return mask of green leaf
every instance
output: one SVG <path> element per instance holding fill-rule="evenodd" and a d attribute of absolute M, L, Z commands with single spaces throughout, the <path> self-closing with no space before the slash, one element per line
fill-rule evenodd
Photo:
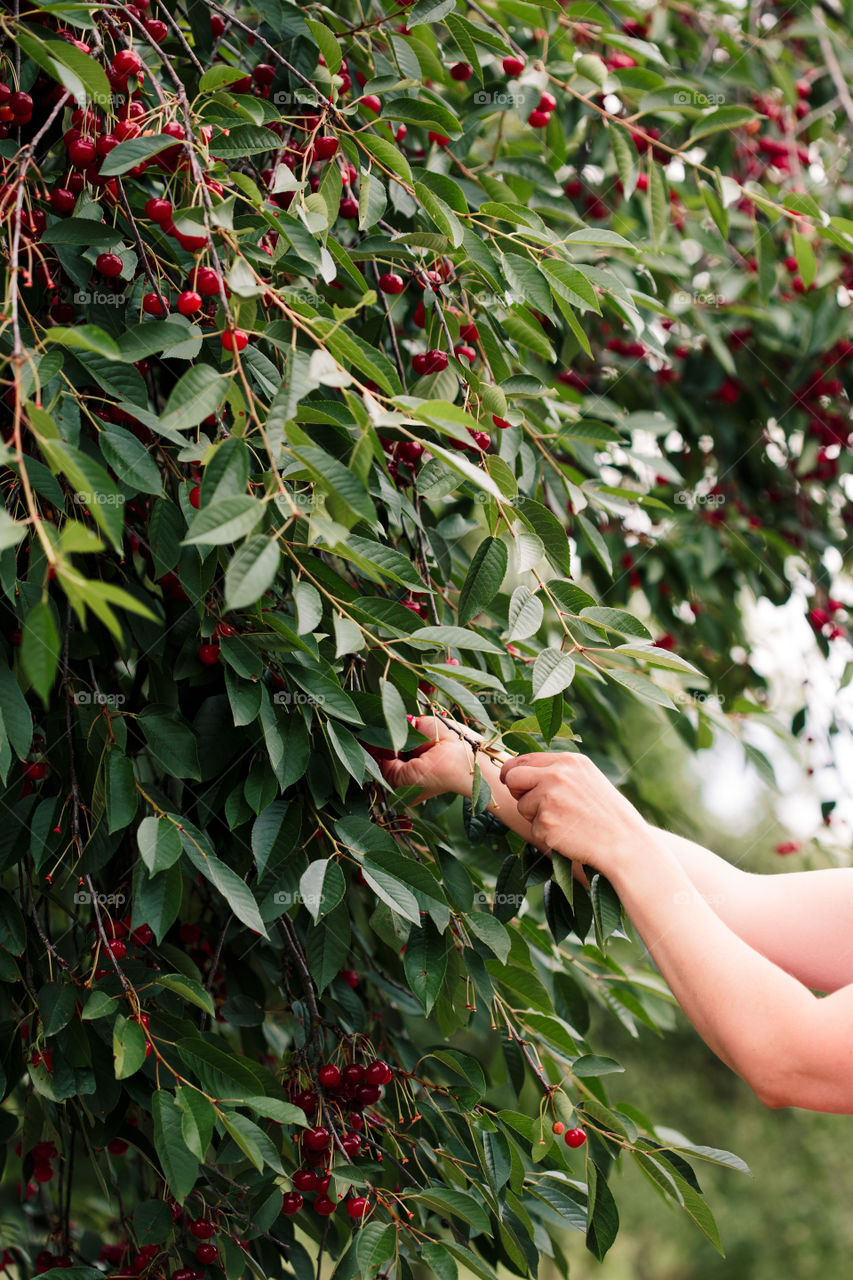
<path fill-rule="evenodd" d="M 356 1254 L 359 1273 L 365 1277 L 375 1277 L 386 1263 L 396 1256 L 397 1244 L 397 1234 L 393 1223 L 377 1222 L 366 1222 L 357 1235 Z"/>
<path fill-rule="evenodd" d="M 24 673 L 39 697 L 46 704 L 55 679 L 59 658 L 60 638 L 53 608 L 48 601 L 40 601 L 31 608 L 24 618 L 21 652 L 21 661 Z"/>
<path fill-rule="evenodd" d="M 762 302 L 767 302 L 775 287 L 776 279 L 776 247 L 772 236 L 768 228 L 756 219 L 754 226 L 756 259 L 758 267 L 758 280 L 759 294 Z"/>
<path fill-rule="evenodd" d="M 804 286 L 807 290 L 815 279 L 817 267 L 814 251 L 810 242 L 802 233 L 794 229 L 792 233 L 792 243 L 798 268 Z"/>
<path fill-rule="evenodd" d="M 155 134 L 150 136 L 130 139 L 120 143 L 104 158 L 99 171 L 101 176 L 108 177 L 120 176 L 126 173 L 141 161 L 161 152 L 166 149 L 178 145 L 172 136 L 165 134 Z"/>
<path fill-rule="evenodd" d="M 115 341 L 99 327 L 91 324 L 85 324 L 73 329 L 60 326 L 51 326 L 44 335 L 44 342 L 56 343 L 67 348 L 77 348 L 95 353 L 111 361 L 122 361 L 122 353 Z M 93 236 L 90 229 L 88 244 L 93 238 L 102 242 L 102 237 L 97 233 Z M 91 228 L 92 224 L 87 221 L 86 227 Z"/>
<path fill-rule="evenodd" d="M 459 624 L 463 627 L 492 600 L 499 589 L 507 568 L 508 554 L 505 544 L 496 538 L 487 536 L 477 549 L 470 566 L 460 593 L 457 612 Z"/>
<path fill-rule="evenodd" d="M 219 1118 L 223 1126 L 239 1148 L 260 1173 L 267 1165 L 282 1175 L 284 1171 L 277 1152 L 272 1142 L 265 1132 L 253 1121 L 237 1112 L 220 1111 Z"/>
<path fill-rule="evenodd" d="M 397 688 L 388 679 L 382 679 L 380 683 L 380 688 L 384 720 L 388 729 L 394 751 L 399 752 L 406 743 L 408 736 L 407 714 L 405 704 Z"/>
<path fill-rule="evenodd" d="M 113 1052 L 115 1077 L 122 1080 L 136 1073 L 145 1062 L 147 1041 L 141 1025 L 134 1020 L 118 1015 L 113 1026 Z"/>
<path fill-rule="evenodd" d="M 137 828 L 137 842 L 142 860 L 152 875 L 173 865 L 181 855 L 182 848 L 179 834 L 175 823 L 166 817 L 146 816 Z"/>
<path fill-rule="evenodd" d="M 562 573 L 568 575 L 571 570 L 571 562 L 567 531 L 553 513 L 542 504 L 524 496 L 519 496 L 513 503 L 524 523 L 541 539 L 548 557 L 554 566 Z"/>
<path fill-rule="evenodd" d="M 721 131 L 731 131 L 751 121 L 759 118 L 755 111 L 751 108 L 739 105 L 725 105 L 711 110 L 700 118 L 696 127 L 691 130 L 690 136 L 684 146 L 689 148 L 699 139 Z"/>
<path fill-rule="evenodd" d="M 649 181 L 648 186 L 648 199 L 650 223 L 656 245 L 664 239 L 668 228 L 670 212 L 668 188 L 661 166 L 652 159 L 647 168 Z"/>
<path fill-rule="evenodd" d="M 357 476 L 340 462 L 319 448 L 306 446 L 290 449 L 294 457 L 304 466 L 326 496 L 326 502 L 334 518 L 339 520 L 341 511 L 347 512 L 355 520 L 364 519 L 373 526 L 377 515 L 367 493 Z"/>
<path fill-rule="evenodd" d="M 228 565 L 225 575 L 225 601 L 227 610 L 239 610 L 246 609 L 260 599 L 276 580 L 280 562 L 280 545 L 275 537 L 263 535 L 253 535 L 240 545 Z"/>
<path fill-rule="evenodd" d="M 223 897 L 233 915 L 250 929 L 264 937 L 268 936 L 254 896 L 243 879 L 215 855 L 205 836 L 184 818 L 179 831 L 184 852 L 190 861 Z"/>
<path fill-rule="evenodd" d="M 198 425 L 207 417 L 217 411 L 228 392 L 231 377 L 217 373 L 208 365 L 198 364 L 192 366 L 183 373 L 170 392 L 161 420 L 162 427 L 168 431 L 182 431 Z"/>
<path fill-rule="evenodd" d="M 258 499 L 246 494 L 221 499 L 201 508 L 190 524 L 183 545 L 223 546 L 234 542 L 252 531 L 265 513 L 264 504 Z"/>
<path fill-rule="evenodd" d="M 447 626 L 428 626 L 420 628 L 408 635 L 406 643 L 422 645 L 428 648 L 442 648 L 453 647 L 474 652 L 499 653 L 503 651 L 493 641 L 466 627 L 445 625 Z"/>
<path fill-rule="evenodd" d="M 540 598 L 525 586 L 518 586 L 513 593 L 509 608 L 507 641 L 528 638 L 538 632 L 544 617 L 544 607 Z"/>
<path fill-rule="evenodd" d="M 422 928 L 415 928 L 409 933 L 404 958 L 404 968 L 409 988 L 423 1006 L 427 1017 L 431 1012 L 444 981 L 447 968 L 447 941 L 444 935 L 438 933 L 431 921 L 425 920 Z"/>
<path fill-rule="evenodd" d="M 550 698 L 560 693 L 571 684 L 575 673 L 575 662 L 571 656 L 553 648 L 547 648 L 540 651 L 535 661 L 532 675 L 533 701 Z"/>
<path fill-rule="evenodd" d="M 76 1009 L 76 991 L 71 983 L 47 983 L 38 991 L 38 1006 L 45 1036 L 51 1037 L 64 1029 L 75 1015 Z"/>
<path fill-rule="evenodd" d="M 362 873 L 366 882 L 379 898 L 395 912 L 416 925 L 420 926 L 420 909 L 417 899 L 404 882 L 381 867 L 375 864 L 367 857 L 363 862 Z M 405 861 L 401 857 L 400 862 L 405 866 Z"/>
<path fill-rule="evenodd" d="M 301 877 L 299 887 L 301 901 L 316 922 L 335 908 L 343 900 L 346 890 L 346 884 L 343 873 L 337 861 L 328 859 L 311 862 Z"/>
<path fill-rule="evenodd" d="M 434 1184 L 428 1186 L 419 1192 L 405 1197 L 407 1201 L 423 1204 L 441 1216 L 451 1215 L 460 1219 L 472 1227 L 476 1233 L 489 1233 L 490 1227 L 488 1216 L 480 1203 L 467 1193 L 448 1187 Z"/>
<path fill-rule="evenodd" d="M 466 926 L 491 950 L 501 963 L 505 963 L 511 950 L 511 940 L 510 935 L 505 926 L 494 916 L 486 912 L 475 911 L 465 916 Z"/>
<path fill-rule="evenodd" d="M 388 119 L 419 127 L 426 131 L 432 131 L 451 138 L 456 137 L 461 133 L 461 127 L 455 115 L 443 104 L 427 96 L 416 99 L 403 96 L 383 104 L 383 119 Z"/>
<path fill-rule="evenodd" d="M 175 974 L 157 974 L 156 984 L 173 992 L 210 1015 L 214 1018 L 216 1010 L 209 992 L 197 981 L 176 972 Z"/>
<path fill-rule="evenodd" d="M 172 1094 L 158 1088 L 152 1096 L 152 1111 L 154 1126 L 154 1143 L 162 1170 L 172 1194 L 181 1205 L 194 1187 L 199 1171 L 199 1161 L 186 1146 L 182 1131 L 182 1113 Z"/>

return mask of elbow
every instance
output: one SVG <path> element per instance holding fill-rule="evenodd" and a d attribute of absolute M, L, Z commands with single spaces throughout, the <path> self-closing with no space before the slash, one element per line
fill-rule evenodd
<path fill-rule="evenodd" d="M 742 1073 L 742 1077 L 760 1102 L 769 1109 L 777 1110 L 796 1105 L 792 1100 L 792 1080 L 788 1072 L 779 1070 L 775 1064 L 763 1063 L 751 1064 L 750 1068 Z"/>

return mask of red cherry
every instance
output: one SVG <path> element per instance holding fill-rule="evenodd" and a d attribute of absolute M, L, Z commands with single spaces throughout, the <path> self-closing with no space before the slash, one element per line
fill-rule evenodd
<path fill-rule="evenodd" d="M 215 1223 L 203 1219 L 194 1221 L 189 1224 L 190 1233 L 198 1240 L 209 1240 L 215 1234 L 216 1230 Z"/>
<path fill-rule="evenodd" d="M 252 74 L 253 78 L 258 85 L 265 86 L 271 85 L 275 77 L 275 70 L 270 64 L 260 63 L 254 67 Z"/>
<path fill-rule="evenodd" d="M 318 1101 L 318 1094 L 313 1090 L 304 1090 L 299 1092 L 294 1096 L 293 1101 L 295 1105 L 304 1111 L 306 1115 L 313 1113 L 316 1109 Z"/>
<path fill-rule="evenodd" d="M 120 139 L 112 133 L 99 136 L 96 143 L 96 151 L 99 156 L 104 157 L 110 153 L 115 147 L 119 145 Z"/>
<path fill-rule="evenodd" d="M 30 781 L 40 781 L 46 776 L 46 766 L 43 762 L 37 761 L 35 762 L 28 762 L 23 765 L 23 776 Z"/>
<path fill-rule="evenodd" d="M 89 138 L 77 137 L 70 142 L 67 149 L 69 162 L 79 168 L 84 168 L 93 162 L 97 155 L 95 142 Z"/>
<path fill-rule="evenodd" d="M 331 1135 L 328 1129 L 323 1126 L 319 1126 L 308 1130 L 303 1134 L 303 1142 L 306 1148 L 310 1151 L 323 1151 L 330 1145 Z"/>
<path fill-rule="evenodd" d="M 313 1170 L 305 1169 L 299 1169 L 294 1172 L 292 1179 L 293 1186 L 300 1192 L 312 1192 L 318 1190 L 318 1176 Z"/>
<path fill-rule="evenodd" d="M 114 938 L 108 941 L 108 947 L 112 954 L 117 959 L 123 959 L 126 955 L 127 949 L 124 941 L 118 938 Z"/>
<path fill-rule="evenodd" d="M 465 342 L 473 343 L 479 340 L 479 333 L 476 325 L 472 322 L 460 326 L 460 338 Z"/>
<path fill-rule="evenodd" d="M 448 136 L 442 134 L 432 130 L 428 131 L 428 140 L 441 148 L 446 148 L 449 144 L 450 140 Z"/>
<path fill-rule="evenodd" d="M 8 105 L 15 117 L 31 117 L 34 105 L 32 97 L 29 93 L 19 91 L 11 94 L 8 101 Z"/>
<path fill-rule="evenodd" d="M 47 1183 L 53 1179 L 55 1172 L 50 1164 L 44 1164 L 38 1163 L 34 1165 L 33 1177 L 37 1183 Z"/>
<path fill-rule="evenodd" d="M 359 1154 L 361 1147 L 361 1139 L 359 1133 L 354 1133 L 343 1138 L 341 1144 L 348 1157 L 352 1159 Z"/>
<path fill-rule="evenodd" d="M 184 291 L 179 296 L 177 300 L 177 308 L 180 313 L 186 317 L 193 315 L 201 309 L 202 305 L 202 299 L 199 293 L 192 291 Z"/>
<path fill-rule="evenodd" d="M 372 1105 L 380 1100 L 382 1094 L 381 1087 L 368 1084 L 363 1084 L 358 1086 L 356 1093 L 357 1102 L 362 1106 L 367 1106 Z"/>
<path fill-rule="evenodd" d="M 349 969 L 345 969 L 340 971 L 339 977 L 349 985 L 354 990 L 359 984 L 359 975 L 355 970 Z"/>
<path fill-rule="evenodd" d="M 455 81 L 460 82 L 464 82 L 470 79 L 473 73 L 473 68 L 468 62 L 459 62 L 452 66 L 449 73 L 451 78 Z"/>
<path fill-rule="evenodd" d="M 365 1068 L 360 1064 L 351 1064 L 344 1068 L 342 1075 L 343 1077 L 343 1083 L 347 1086 L 357 1086 L 363 1082 Z"/>
<path fill-rule="evenodd" d="M 216 635 L 223 638 L 233 637 L 236 633 L 235 629 L 229 624 L 221 621 L 216 624 L 215 631 Z"/>
<path fill-rule="evenodd" d="M 99 273 L 107 278 L 114 278 L 119 277 L 123 269 L 123 264 L 122 260 L 118 255 L 111 253 L 102 253 L 97 256 L 95 266 Z"/>
<path fill-rule="evenodd" d="M 384 293 L 392 295 L 399 295 L 405 287 L 405 283 L 402 277 L 395 273 L 385 273 L 379 277 L 378 283 L 380 290 Z"/>
<path fill-rule="evenodd" d="M 154 316 L 160 316 L 166 313 L 166 309 L 157 294 L 153 292 L 148 292 L 143 296 L 142 303 L 142 308 L 145 313 Z"/>
<path fill-rule="evenodd" d="M 391 1069 L 385 1061 L 378 1059 L 368 1065 L 364 1073 L 364 1081 L 369 1085 L 378 1086 L 382 1086 L 388 1083 L 392 1077 L 392 1073 Z"/>
<path fill-rule="evenodd" d="M 113 1138 L 107 1145 L 107 1150 L 114 1155 L 124 1155 L 127 1151 L 130 1145 L 125 1140 L 118 1138 Z"/>
<path fill-rule="evenodd" d="M 459 360 L 466 359 L 470 365 L 476 360 L 476 350 L 468 345 L 460 344 L 454 347 L 454 353 Z"/>
<path fill-rule="evenodd" d="M 342 1079 L 342 1074 L 339 1068 L 333 1064 L 326 1064 L 319 1069 L 318 1074 L 318 1081 L 326 1088 L 335 1089 L 340 1086 Z"/>
<path fill-rule="evenodd" d="M 233 330 L 225 330 L 221 336 L 221 344 L 226 350 L 233 351 L 240 351 L 244 350 L 248 343 L 248 336 L 244 330 L 240 329 Z"/>
<path fill-rule="evenodd" d="M 507 420 L 496 415 L 492 415 L 492 421 L 496 428 L 503 429 L 510 428 L 512 424 Z"/>
<path fill-rule="evenodd" d="M 199 267 L 192 274 L 191 283 L 195 290 L 205 298 L 219 294 L 219 282 L 215 271 L 209 267 Z"/>
<path fill-rule="evenodd" d="M 550 119 L 550 113 L 545 112 L 538 110 L 533 110 L 528 117 L 528 122 L 530 126 L 537 129 L 546 127 Z"/>
<path fill-rule="evenodd" d="M 339 146 L 339 140 L 333 136 L 322 136 L 315 140 L 313 148 L 313 154 L 315 159 L 320 160 L 326 160 L 330 159 L 337 153 Z"/>
<path fill-rule="evenodd" d="M 359 209 L 358 201 L 352 197 L 344 197 L 341 201 L 339 207 L 339 216 L 347 220 L 354 220 L 358 217 Z"/>
<path fill-rule="evenodd" d="M 148 19 L 143 24 L 147 33 L 154 43 L 159 44 L 163 41 L 168 33 L 168 28 L 165 22 L 154 19 Z"/>
<path fill-rule="evenodd" d="M 372 113 L 378 115 L 381 111 L 381 100 L 375 95 L 367 95 L 359 99 L 359 104 Z"/>
<path fill-rule="evenodd" d="M 195 1256 L 198 1262 L 207 1265 L 214 1263 L 218 1257 L 219 1251 L 216 1245 L 208 1243 L 203 1243 L 198 1245 L 195 1251 Z"/>
<path fill-rule="evenodd" d="M 316 1213 L 322 1216 L 329 1216 L 335 1212 L 337 1204 L 325 1195 L 321 1195 L 314 1200 L 313 1207 Z"/>
<path fill-rule="evenodd" d="M 190 491 L 188 498 L 190 505 L 197 510 L 200 508 L 201 500 L 201 484 L 194 486 Z"/>
<path fill-rule="evenodd" d="M 346 1209 L 349 1216 L 354 1219 L 363 1217 L 370 1212 L 370 1207 L 368 1199 L 362 1196 L 350 1198 L 346 1203 Z"/>
<path fill-rule="evenodd" d="M 282 1211 L 284 1214 L 291 1215 L 298 1213 L 303 1207 L 303 1196 L 296 1191 L 291 1191 L 284 1194 L 282 1202 Z"/>
<path fill-rule="evenodd" d="M 525 63 L 517 57 L 513 56 L 508 56 L 504 58 L 502 63 L 503 69 L 508 76 L 514 77 L 519 75 L 523 71 Z"/>
<path fill-rule="evenodd" d="M 145 216 L 151 220 L 162 225 L 171 219 L 173 211 L 173 207 L 170 201 L 162 198 L 152 197 L 147 200 L 144 207 Z"/>
<path fill-rule="evenodd" d="M 65 215 L 69 214 L 74 210 L 76 203 L 76 197 L 73 192 L 65 188 L 54 188 L 50 195 L 50 203 L 53 211 L 59 215 Z"/>
<path fill-rule="evenodd" d="M 139 55 L 131 50 L 122 49 L 118 51 L 113 57 L 111 68 L 114 74 L 119 77 L 124 78 L 131 76 L 138 76 L 143 66 L 142 60 Z"/>
<path fill-rule="evenodd" d="M 216 39 L 223 34 L 225 27 L 225 22 L 221 15 L 213 13 L 210 18 L 210 27 L 212 36 Z"/>
<path fill-rule="evenodd" d="M 218 645 L 210 643 L 203 643 L 198 650 L 198 659 L 205 665 L 213 666 L 219 661 L 220 653 L 220 649 Z"/>
<path fill-rule="evenodd" d="M 585 1144 L 587 1139 L 585 1131 L 579 1128 L 575 1128 L 567 1131 L 565 1135 L 565 1142 L 571 1148 L 578 1148 Z"/>
<path fill-rule="evenodd" d="M 536 109 L 541 112 L 550 113 L 554 111 L 557 105 L 557 100 L 553 95 L 546 91 L 542 95 Z"/>

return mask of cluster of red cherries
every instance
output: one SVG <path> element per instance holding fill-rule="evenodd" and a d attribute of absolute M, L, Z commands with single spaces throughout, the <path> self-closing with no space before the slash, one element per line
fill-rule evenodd
<path fill-rule="evenodd" d="M 367 1064 L 351 1063 L 342 1067 L 329 1061 L 319 1068 L 316 1077 L 329 1105 L 342 1114 L 347 1111 L 349 1127 L 339 1137 L 340 1149 L 350 1162 L 362 1151 L 364 1121 L 362 1111 L 380 1101 L 384 1088 L 393 1078 L 392 1068 L 383 1059 L 375 1059 Z M 320 1217 L 328 1217 L 336 1211 L 339 1202 L 329 1197 L 331 1156 L 338 1147 L 332 1130 L 322 1123 L 303 1131 L 300 1138 L 303 1164 L 292 1176 L 293 1189 L 284 1194 L 282 1212 L 292 1216 L 302 1210 L 306 1194 L 314 1194 L 313 1209 Z M 307 1088 L 293 1093 L 293 1102 L 309 1116 L 315 1116 L 319 1102 L 317 1089 Z M 373 1209 L 369 1197 L 354 1194 L 346 1199 L 346 1212 L 352 1219 L 362 1219 Z"/>

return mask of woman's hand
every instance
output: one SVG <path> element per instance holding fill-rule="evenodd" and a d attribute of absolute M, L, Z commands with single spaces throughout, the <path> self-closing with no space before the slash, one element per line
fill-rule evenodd
<path fill-rule="evenodd" d="M 395 788 L 412 785 L 424 788 L 414 803 L 445 793 L 470 794 L 473 752 L 448 725 L 448 721 L 436 716 L 413 717 L 412 723 L 415 730 L 432 740 L 417 747 L 410 759 L 397 758 L 379 761 L 379 766 L 388 783 Z M 466 728 L 465 733 L 470 738 L 479 736 Z"/>
<path fill-rule="evenodd" d="M 617 790 L 587 757 L 575 752 L 543 752 L 517 756 L 502 765 L 500 778 L 516 801 L 519 814 L 531 824 L 531 843 L 544 850 L 550 850 L 597 869 L 610 877 L 618 867 L 637 857 L 637 851 L 650 837 L 651 829 L 636 809 Z"/>

